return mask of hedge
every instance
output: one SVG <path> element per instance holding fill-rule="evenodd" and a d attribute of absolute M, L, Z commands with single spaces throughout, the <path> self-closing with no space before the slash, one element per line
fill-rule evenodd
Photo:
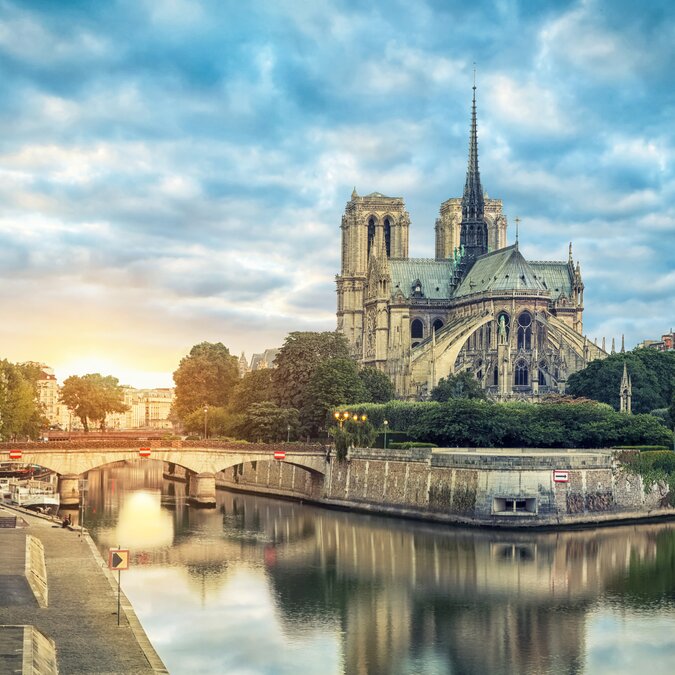
<path fill-rule="evenodd" d="M 650 414 L 630 415 L 613 411 L 609 405 L 595 403 L 565 403 L 541 405 L 524 402 L 500 403 L 478 400 L 454 399 L 444 403 L 391 401 L 383 404 L 366 403 L 348 406 L 349 411 L 360 415 L 365 414 L 376 429 L 381 431 L 385 418 L 389 423 L 389 431 L 405 431 L 411 438 L 445 447 L 570 447 L 589 448 L 621 446 L 659 446 L 672 447 L 673 433 Z"/>

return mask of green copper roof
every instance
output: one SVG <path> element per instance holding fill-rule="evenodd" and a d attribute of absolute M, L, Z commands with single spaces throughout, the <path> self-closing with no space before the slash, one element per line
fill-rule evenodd
<path fill-rule="evenodd" d="M 540 291 L 547 290 L 538 275 L 524 258 L 516 246 L 514 245 L 479 257 L 455 292 L 453 297 L 460 297 L 482 292 L 495 291 L 528 290 Z"/>
<path fill-rule="evenodd" d="M 413 294 L 413 284 L 419 281 L 422 288 L 422 297 L 429 299 L 446 299 L 451 297 L 451 281 L 453 273 L 453 263 L 448 260 L 441 261 L 430 259 L 389 259 L 389 265 L 391 276 L 391 294 L 394 298 L 400 290 L 405 298 L 410 298 Z"/>
<path fill-rule="evenodd" d="M 560 261 L 529 261 L 530 267 L 540 280 L 546 289 L 550 291 L 552 299 L 556 299 L 562 295 L 569 297 L 572 295 L 572 278 L 569 263 Z"/>

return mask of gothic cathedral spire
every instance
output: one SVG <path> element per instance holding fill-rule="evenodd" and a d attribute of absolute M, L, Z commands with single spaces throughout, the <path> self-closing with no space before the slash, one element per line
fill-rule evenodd
<path fill-rule="evenodd" d="M 484 197 L 480 179 L 478 160 L 476 99 L 475 71 L 474 76 L 471 125 L 468 163 L 465 186 L 462 201 L 462 219 L 460 229 L 460 243 L 463 248 L 468 270 L 477 257 L 487 253 L 487 225 L 484 218 Z"/>

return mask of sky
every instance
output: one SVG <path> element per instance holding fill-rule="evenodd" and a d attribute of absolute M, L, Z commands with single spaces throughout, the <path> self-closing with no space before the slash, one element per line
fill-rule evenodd
<path fill-rule="evenodd" d="M 171 373 L 195 343 L 222 342 L 237 356 L 279 346 L 291 330 L 334 330 L 341 216 L 353 189 L 403 197 L 411 217 L 410 256 L 434 256 L 434 223 L 442 201 L 462 194 L 466 170 L 473 68 L 476 63 L 479 153 L 482 184 L 490 197 L 502 198 L 512 244 L 515 216 L 520 218 L 520 251 L 529 259 L 565 260 L 570 240 L 585 283 L 584 328 L 590 339 L 625 335 L 628 349 L 675 326 L 675 180 L 675 7 L 670 0 L 477 1 L 403 0 L 399 2 L 174 0 L 0 1 L 0 358 L 48 363 L 59 377 L 96 371 L 137 387 L 172 386 Z"/>

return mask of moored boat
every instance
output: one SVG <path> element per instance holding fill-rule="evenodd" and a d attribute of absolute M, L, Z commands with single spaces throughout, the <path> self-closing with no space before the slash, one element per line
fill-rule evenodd
<path fill-rule="evenodd" d="M 60 497 L 55 485 L 47 481 L 31 480 L 15 480 L 10 480 L 9 487 L 10 501 L 15 504 L 27 508 L 45 510 L 57 510 L 60 504 Z"/>

